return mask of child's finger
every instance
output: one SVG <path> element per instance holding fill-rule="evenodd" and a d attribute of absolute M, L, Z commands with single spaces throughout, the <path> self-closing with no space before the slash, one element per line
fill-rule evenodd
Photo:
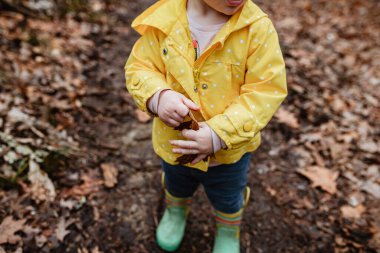
<path fill-rule="evenodd" d="M 177 108 L 176 107 L 176 111 L 180 116 L 184 117 L 189 113 L 189 109 L 186 105 L 182 104 L 179 104 Z"/>
<path fill-rule="evenodd" d="M 173 152 L 177 154 L 198 154 L 199 152 L 198 150 L 190 149 L 182 149 L 176 148 L 172 150 L 174 151 Z"/>
<path fill-rule="evenodd" d="M 199 128 L 202 128 L 208 126 L 205 122 L 198 122 Z"/>
<path fill-rule="evenodd" d="M 196 140 L 197 138 L 197 132 L 193 130 L 185 129 L 183 130 L 182 131 L 182 136 L 189 140 Z"/>
<path fill-rule="evenodd" d="M 179 140 L 170 140 L 171 145 L 173 145 L 177 147 L 177 148 L 188 149 L 196 149 L 197 151 L 198 147 L 197 143 L 193 141 Z"/>
<path fill-rule="evenodd" d="M 185 97 L 183 97 L 183 103 L 189 108 L 193 110 L 198 110 L 200 109 L 198 105 L 197 105 L 192 101 Z"/>
<path fill-rule="evenodd" d="M 192 165 L 197 163 L 204 159 L 207 155 L 205 154 L 199 154 L 191 163 Z"/>
<path fill-rule="evenodd" d="M 183 122 L 183 117 L 182 117 L 176 113 L 175 112 L 173 113 L 169 116 L 171 119 L 176 121 L 180 123 Z"/>
<path fill-rule="evenodd" d="M 170 118 L 169 118 L 165 120 L 165 122 L 168 126 L 172 127 L 176 127 L 180 125 L 180 124 L 179 122 L 174 120 Z"/>

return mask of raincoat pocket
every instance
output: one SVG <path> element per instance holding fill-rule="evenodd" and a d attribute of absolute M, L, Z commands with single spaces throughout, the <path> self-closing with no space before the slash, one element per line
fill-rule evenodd
<path fill-rule="evenodd" d="M 231 63 L 231 80 L 233 84 L 239 86 L 242 84 L 243 84 L 245 77 L 245 71 L 244 66 L 241 66 L 242 64 L 238 62 L 233 62 L 235 63 Z"/>
<path fill-rule="evenodd" d="M 210 68 L 208 71 L 212 75 L 208 75 L 208 77 L 203 77 L 211 80 L 217 80 L 217 82 L 227 84 L 225 85 L 230 86 L 232 79 L 232 65 L 230 62 L 224 61 L 216 60 L 212 62 L 211 61 Z"/>
<path fill-rule="evenodd" d="M 225 74 L 225 79 L 230 82 L 232 83 L 237 81 L 235 80 L 241 81 L 239 80 L 244 80 L 244 70 L 240 63 L 239 62 L 235 62 L 223 60 L 216 60 L 212 62 L 215 74 L 220 77 L 222 75 L 220 74 Z"/>

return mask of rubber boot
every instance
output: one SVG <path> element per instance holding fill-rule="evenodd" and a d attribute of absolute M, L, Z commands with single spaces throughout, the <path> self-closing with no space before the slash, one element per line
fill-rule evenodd
<path fill-rule="evenodd" d="M 243 213 L 244 209 L 248 202 L 250 194 L 250 190 L 248 186 L 246 188 L 243 207 L 238 212 L 231 214 L 224 213 L 214 209 L 214 214 L 216 222 L 216 227 L 217 229 L 213 249 L 213 253 L 240 253 L 240 227 Z"/>
<path fill-rule="evenodd" d="M 163 185 L 165 192 L 165 199 L 166 207 L 163 216 L 160 221 L 156 231 L 156 237 L 157 243 L 161 249 L 170 252 L 176 251 L 179 247 L 183 239 L 185 230 L 187 217 L 189 212 L 191 202 L 191 198 L 179 198 L 172 195 L 167 191 L 164 182 L 164 173 L 162 178 Z"/>

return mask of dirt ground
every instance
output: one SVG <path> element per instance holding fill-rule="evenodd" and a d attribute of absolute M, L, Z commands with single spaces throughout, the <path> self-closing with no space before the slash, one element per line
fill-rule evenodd
<path fill-rule="evenodd" d="M 337 252 L 380 252 L 380 201 L 376 185 L 380 184 L 379 169 L 380 98 L 379 89 L 380 3 L 376 0 L 358 1 L 326 1 L 285 0 L 281 1 L 254 1 L 269 14 L 279 33 L 287 68 L 289 95 L 283 105 L 284 111 L 274 118 L 263 131 L 262 146 L 253 154 L 248 180 L 253 194 L 245 211 L 241 234 L 242 252 L 261 253 L 292 252 L 324 253 Z M 113 24 L 96 36 L 90 36 L 94 46 L 87 50 L 88 63 L 81 72 L 85 79 L 80 109 L 68 112 L 75 121 L 67 127 L 67 133 L 79 144 L 76 153 L 48 173 L 58 193 L 54 201 L 35 202 L 28 194 L 24 194 L 25 187 L 0 190 L 0 221 L 9 214 L 19 219 L 26 218 L 28 226 L 40 229 L 35 233 L 28 231 L 19 233 L 22 239 L 15 243 L 0 244 L 6 252 L 150 252 L 161 252 L 155 242 L 155 229 L 163 211 L 163 192 L 160 185 L 160 161 L 153 151 L 150 138 L 151 121 L 144 123 L 136 117 L 136 107 L 125 88 L 123 67 L 131 49 L 138 36 L 130 27 L 132 19 L 153 2 L 148 0 L 134 1 L 126 0 L 111 6 L 106 13 Z M 203 191 L 200 187 L 195 196 L 183 244 L 178 252 L 211 252 L 215 230 L 211 207 Z M 310 176 L 304 168 L 324 168 L 337 173 L 329 185 Z M 102 165 L 118 168 L 117 183 L 112 187 L 105 187 Z M 57 228 L 63 219 L 63 239 L 59 239 Z"/>

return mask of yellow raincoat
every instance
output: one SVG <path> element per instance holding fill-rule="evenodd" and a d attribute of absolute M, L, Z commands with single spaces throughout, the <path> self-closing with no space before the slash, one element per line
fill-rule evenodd
<path fill-rule="evenodd" d="M 260 130 L 265 127 L 286 96 L 287 92 L 285 66 L 278 40 L 278 36 L 272 23 L 264 12 L 249 0 L 244 5 L 238 12 L 233 15 L 217 34 L 209 47 L 195 61 L 195 51 L 193 47 L 186 14 L 186 0 L 161 0 L 150 7 L 133 21 L 132 26 L 141 36 L 134 46 L 125 67 L 126 85 L 129 92 L 140 109 L 149 113 L 147 106 L 148 99 L 156 92 L 161 89 L 171 89 L 184 95 L 201 107 L 199 112 L 194 113 L 198 121 L 205 121 L 227 145 L 227 149 L 223 149 L 217 152 L 214 159 L 219 163 L 233 163 L 239 160 L 244 153 L 256 150 L 260 144 Z M 169 140 L 182 139 L 181 133 L 166 125 L 156 116 L 153 121 L 152 139 L 155 152 L 168 163 L 173 164 L 179 155 L 173 153 Z M 194 165 L 187 165 L 204 171 L 208 169 L 210 159 L 206 162 L 202 161 Z M 184 121 L 190 120 L 188 116 Z"/>

